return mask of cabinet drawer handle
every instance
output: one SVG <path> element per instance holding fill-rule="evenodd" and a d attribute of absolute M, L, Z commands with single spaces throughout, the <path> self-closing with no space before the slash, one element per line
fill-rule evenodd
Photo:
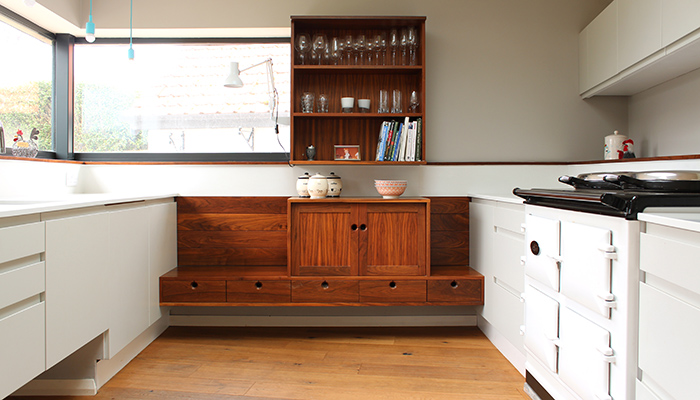
<path fill-rule="evenodd" d="M 454 289 L 456 289 L 459 285 L 459 283 L 457 281 L 453 280 L 450 284 L 450 286 Z"/>
<path fill-rule="evenodd" d="M 352 224 L 351 226 L 351 230 L 356 231 L 358 228 L 359 227 L 355 224 Z"/>
<path fill-rule="evenodd" d="M 360 230 L 362 231 L 366 231 L 367 230 L 367 226 L 365 224 L 361 224 L 360 226 Z"/>
<path fill-rule="evenodd" d="M 258 280 L 255 284 L 256 289 L 259 290 L 263 287 L 263 283 L 259 281 Z"/>
<path fill-rule="evenodd" d="M 325 290 L 329 288 L 329 285 L 327 281 L 324 281 L 321 283 L 321 287 Z"/>
<path fill-rule="evenodd" d="M 198 283 L 196 281 L 192 281 L 190 285 L 192 290 L 194 290 L 198 287 Z"/>
<path fill-rule="evenodd" d="M 392 281 L 389 283 L 389 287 L 392 289 L 395 289 L 397 285 L 396 284 L 394 281 Z"/>

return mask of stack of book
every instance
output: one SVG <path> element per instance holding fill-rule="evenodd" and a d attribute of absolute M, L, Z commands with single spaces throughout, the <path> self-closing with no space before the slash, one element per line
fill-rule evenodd
<path fill-rule="evenodd" d="M 379 136 L 376 153 L 376 161 L 421 161 L 422 147 L 422 119 L 418 118 L 414 121 L 410 121 L 407 116 L 403 122 L 395 121 L 384 121 L 381 126 Z"/>

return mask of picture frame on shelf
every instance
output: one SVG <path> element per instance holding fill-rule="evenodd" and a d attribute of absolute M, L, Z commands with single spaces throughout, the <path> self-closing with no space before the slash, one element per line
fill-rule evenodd
<path fill-rule="evenodd" d="M 360 150 L 360 145 L 334 145 L 334 160 L 339 161 L 361 161 Z"/>

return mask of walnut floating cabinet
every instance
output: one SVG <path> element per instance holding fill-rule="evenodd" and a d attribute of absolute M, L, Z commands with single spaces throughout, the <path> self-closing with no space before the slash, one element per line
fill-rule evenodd
<path fill-rule="evenodd" d="M 329 198 L 316 200 L 278 197 L 180 197 L 178 201 L 178 267 L 161 277 L 161 306 L 300 306 L 483 305 L 483 277 L 468 266 L 468 197 L 452 197 L 383 199 L 379 198 Z"/>

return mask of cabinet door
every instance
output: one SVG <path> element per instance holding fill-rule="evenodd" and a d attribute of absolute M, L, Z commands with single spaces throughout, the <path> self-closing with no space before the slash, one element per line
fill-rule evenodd
<path fill-rule="evenodd" d="M 426 275 L 426 204 L 368 204 L 360 207 L 359 225 L 360 241 L 360 262 L 362 275 Z"/>
<path fill-rule="evenodd" d="M 109 213 L 98 213 L 46 221 L 46 362 L 48 369 L 108 329 L 106 308 L 108 298 L 107 294 L 109 286 L 107 278 L 109 246 Z"/>
<path fill-rule="evenodd" d="M 330 275 L 356 275 L 358 270 L 358 240 L 360 225 L 356 218 L 357 210 L 356 205 L 348 204 L 294 204 L 291 216 L 291 269 L 293 275 L 317 276 Z"/>
<path fill-rule="evenodd" d="M 560 221 L 556 220 L 539 217 L 528 214 L 526 217 L 526 234 L 525 245 L 526 257 L 525 274 L 542 283 L 556 291 L 559 291 L 559 281 Z"/>
<path fill-rule="evenodd" d="M 553 372 L 557 372 L 557 348 L 555 344 L 558 338 L 559 314 L 559 303 L 538 290 L 527 284 L 525 290 L 525 315 L 524 319 L 525 325 L 524 346 L 544 365 Z"/>
<path fill-rule="evenodd" d="M 664 47 L 700 28 L 700 0 L 663 0 L 661 9 L 662 17 L 662 44 Z"/>
<path fill-rule="evenodd" d="M 149 304 L 149 326 L 162 317 L 159 295 L 159 277 L 177 266 L 177 206 L 175 202 L 156 205 L 149 207 L 149 295 L 150 299 Z"/>
<path fill-rule="evenodd" d="M 613 2 L 586 27 L 586 57 L 587 61 L 586 70 L 587 83 L 586 87 L 590 88 L 612 77 L 618 72 L 617 65 L 617 2 Z"/>
<path fill-rule="evenodd" d="M 147 206 L 136 208 L 110 212 L 109 270 L 108 275 L 109 279 L 108 290 L 110 295 L 109 320 L 109 335 L 108 358 L 112 357 L 149 326 L 149 269 L 148 262 L 149 214 Z"/>
<path fill-rule="evenodd" d="M 623 70 L 652 54 L 662 48 L 661 10 L 662 0 L 617 0 L 618 4 L 618 70 Z"/>
<path fill-rule="evenodd" d="M 40 302 L 27 308 L 9 315 L 0 315 L 0 398 L 4 398 L 45 370 L 44 314 L 45 310 L 45 303 Z"/>

